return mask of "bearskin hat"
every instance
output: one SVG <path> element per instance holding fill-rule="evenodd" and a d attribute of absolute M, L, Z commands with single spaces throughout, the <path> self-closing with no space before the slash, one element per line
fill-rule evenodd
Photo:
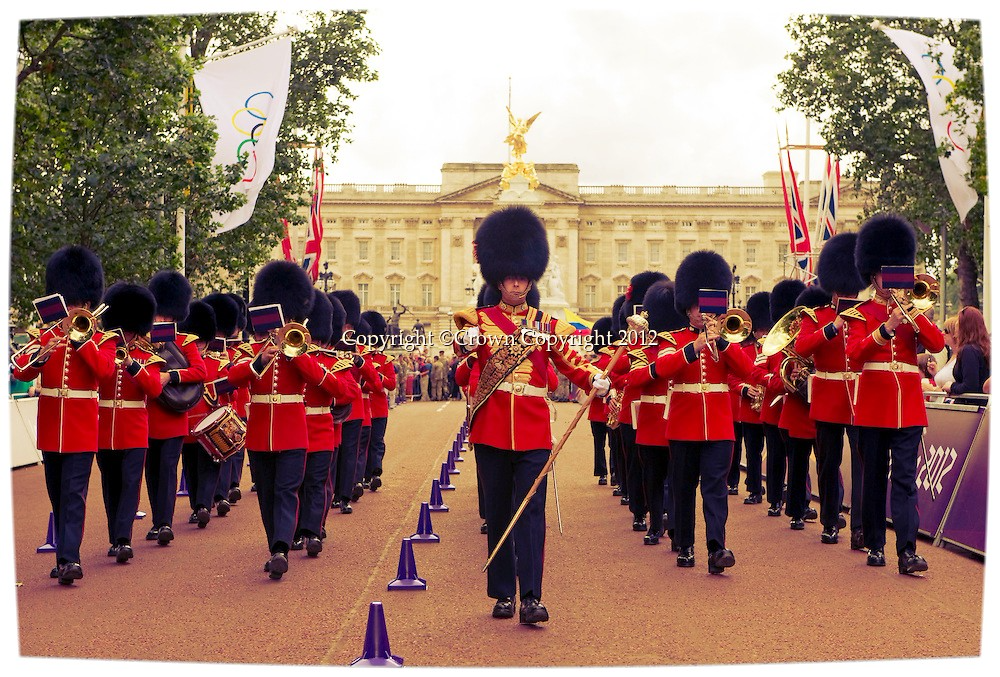
<path fill-rule="evenodd" d="M 506 277 L 524 277 L 536 283 L 542 276 L 548 265 L 549 249 L 545 228 L 538 216 L 529 208 L 522 206 L 509 206 L 493 212 L 484 219 L 477 229 L 474 238 L 474 249 L 483 279 L 493 286 L 499 285 Z"/>
<path fill-rule="evenodd" d="M 595 321 L 591 330 L 590 336 L 593 351 L 596 352 L 602 348 L 610 346 L 614 342 L 615 338 L 612 332 L 612 318 L 609 316 L 604 316 Z"/>
<path fill-rule="evenodd" d="M 178 331 L 196 335 L 199 340 L 208 342 L 215 338 L 217 333 L 217 328 L 215 312 L 211 305 L 203 301 L 197 300 L 191 303 L 185 319 L 178 324 Z"/>
<path fill-rule="evenodd" d="M 208 295 L 202 300 L 213 308 L 215 312 L 216 322 L 218 333 L 227 338 L 233 335 L 237 330 L 241 309 L 237 303 L 229 294 L 219 293 L 214 293 Z"/>
<path fill-rule="evenodd" d="M 157 315 L 167 318 L 175 322 L 183 322 L 187 315 L 192 298 L 192 290 L 190 284 L 184 275 L 177 271 L 171 270 L 161 270 L 154 274 L 148 283 L 148 287 L 155 297 L 157 306 Z"/>
<path fill-rule="evenodd" d="M 715 289 L 728 291 L 732 288 L 733 280 L 731 267 L 722 256 L 712 250 L 699 250 L 687 255 L 680 264 L 675 274 L 675 308 L 686 317 L 688 309 L 698 305 L 699 289 Z"/>
<path fill-rule="evenodd" d="M 313 341 L 322 345 L 329 345 L 333 332 L 333 307 L 327 294 L 314 288 L 313 293 L 313 303 L 307 318 L 307 328 Z"/>
<path fill-rule="evenodd" d="M 387 323 L 383 315 L 376 311 L 370 310 L 362 313 L 361 317 L 370 327 L 369 335 L 379 337 L 386 336 L 388 328 Z"/>
<path fill-rule="evenodd" d="M 331 293 L 326 295 L 327 299 L 330 303 L 331 307 L 331 328 L 332 332 L 328 342 L 331 345 L 336 345 L 341 341 L 347 316 L 347 313 L 338 297 Z"/>
<path fill-rule="evenodd" d="M 679 313 L 675 306 L 675 283 L 667 280 L 662 280 L 655 283 L 646 291 L 642 305 L 646 313 L 650 329 L 656 332 L 669 331 L 680 329 L 688 325 L 688 319 L 686 314 Z"/>
<path fill-rule="evenodd" d="M 46 295 L 60 293 L 68 306 L 79 306 L 89 303 L 92 308 L 99 304 L 104 293 L 105 282 L 103 268 L 99 257 L 87 248 L 77 245 L 69 245 L 61 248 L 52 254 L 46 264 L 45 274 L 46 286 Z"/>
<path fill-rule="evenodd" d="M 818 285 L 809 285 L 795 298 L 794 306 L 805 306 L 809 308 L 815 308 L 832 303 L 832 295 L 822 287 Z"/>
<path fill-rule="evenodd" d="M 751 319 L 752 325 L 754 331 L 759 330 L 768 331 L 773 325 L 770 314 L 770 305 L 769 303 L 770 293 L 766 291 L 760 291 L 751 295 L 747 301 L 745 309 Z"/>
<path fill-rule="evenodd" d="M 620 336 L 622 328 L 621 319 L 621 309 L 626 302 L 626 295 L 619 295 L 616 299 L 612 307 L 612 311 L 610 316 L 612 320 L 612 332 L 616 339 Z"/>
<path fill-rule="evenodd" d="M 247 323 L 247 303 L 243 296 L 235 293 L 228 293 L 227 295 L 239 306 L 239 313 L 237 321 L 237 330 L 242 331 L 246 329 Z"/>
<path fill-rule="evenodd" d="M 863 224 L 858 232 L 854 256 L 857 269 L 863 280 L 870 281 L 875 274 L 879 273 L 882 266 L 911 266 L 915 264 L 916 246 L 916 234 L 912 226 L 902 217 L 892 214 L 880 214 L 870 218 Z"/>
<path fill-rule="evenodd" d="M 627 318 L 633 314 L 635 305 L 643 305 L 646 292 L 653 284 L 664 281 L 669 281 L 669 277 L 661 272 L 647 270 L 632 276 L 625 295 L 625 300 L 619 310 L 619 323 L 622 328 L 627 329 Z"/>
<path fill-rule="evenodd" d="M 368 336 L 372 334 L 372 329 L 364 317 L 360 317 L 358 324 L 355 328 L 355 339 L 359 336 Z"/>
<path fill-rule="evenodd" d="M 143 286 L 119 281 L 109 287 L 104 294 L 103 303 L 107 304 L 108 308 L 101 316 L 101 322 L 105 330 L 119 329 L 139 335 L 149 334 L 156 314 L 156 302 L 152 293 Z"/>
<path fill-rule="evenodd" d="M 805 284 L 801 280 L 785 279 L 778 282 L 773 288 L 770 294 L 769 303 L 770 318 L 772 325 L 792 309 L 795 305 L 796 298 L 805 290 Z"/>
<path fill-rule="evenodd" d="M 855 251 L 858 234 L 845 232 L 835 235 L 824 244 L 819 256 L 817 266 L 817 275 L 820 286 L 824 289 L 842 296 L 853 297 L 868 285 L 861 277 L 855 264 Z"/>
<path fill-rule="evenodd" d="M 338 299 L 346 312 L 346 316 L 345 325 L 351 325 L 356 331 L 359 325 L 361 312 L 359 299 L 355 292 L 351 290 L 337 290 L 329 294 Z"/>
<path fill-rule="evenodd" d="M 273 260 L 264 265 L 258 272 L 255 278 L 251 306 L 258 306 L 276 304 L 280 305 L 285 322 L 295 321 L 301 323 L 308 316 L 313 300 L 313 286 L 308 274 L 301 266 L 294 262 L 283 260 Z"/>

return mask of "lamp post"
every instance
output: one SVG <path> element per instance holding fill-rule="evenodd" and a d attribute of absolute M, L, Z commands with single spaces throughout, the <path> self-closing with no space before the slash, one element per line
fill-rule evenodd
<path fill-rule="evenodd" d="M 328 271 L 329 263 L 328 261 L 324 261 L 323 266 L 323 272 L 319 273 L 319 278 L 323 281 L 324 291 L 325 293 L 328 292 L 328 282 L 334 274 Z"/>

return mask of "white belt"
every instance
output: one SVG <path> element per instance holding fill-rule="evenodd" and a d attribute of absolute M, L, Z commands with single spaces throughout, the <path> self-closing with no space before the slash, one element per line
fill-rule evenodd
<path fill-rule="evenodd" d="M 852 371 L 834 372 L 816 371 L 814 374 L 815 377 L 827 380 L 852 381 L 856 379 L 858 375 L 857 373 Z"/>
<path fill-rule="evenodd" d="M 99 401 L 99 407 L 110 408 L 117 408 L 138 409 L 145 408 L 146 404 L 145 401 L 139 400 L 122 400 L 118 399 L 112 400 L 107 400 L 103 399 Z"/>
<path fill-rule="evenodd" d="M 516 396 L 523 396 L 546 397 L 548 390 L 545 388 L 522 383 L 518 383 L 502 382 L 495 390 L 511 393 Z"/>
<path fill-rule="evenodd" d="M 250 403 L 278 404 L 303 403 L 303 395 L 283 394 L 275 394 L 261 395 L 255 394 L 250 397 Z"/>
<path fill-rule="evenodd" d="M 714 383 L 698 383 L 692 384 L 684 383 L 676 384 L 672 386 L 673 392 L 682 393 L 696 393 L 723 392 L 728 393 L 730 390 L 728 384 Z"/>
<path fill-rule="evenodd" d="M 306 406 L 305 411 L 306 415 L 316 415 L 331 414 L 331 411 L 329 407 L 317 406 Z"/>
<path fill-rule="evenodd" d="M 910 373 L 919 373 L 918 367 L 908 363 L 895 361 L 893 362 L 865 362 L 862 370 L 886 371 Z"/>
<path fill-rule="evenodd" d="M 55 397 L 71 399 L 97 399 L 99 395 L 98 391 L 92 390 L 77 390 L 66 388 L 54 388 L 42 387 L 39 392 L 43 396 Z"/>
<path fill-rule="evenodd" d="M 365 399 L 370 399 L 370 393 L 364 392 L 362 394 L 362 398 Z"/>
<path fill-rule="evenodd" d="M 640 395 L 639 401 L 643 403 L 656 404 L 662 404 L 666 405 L 669 404 L 670 399 L 669 395 Z"/>

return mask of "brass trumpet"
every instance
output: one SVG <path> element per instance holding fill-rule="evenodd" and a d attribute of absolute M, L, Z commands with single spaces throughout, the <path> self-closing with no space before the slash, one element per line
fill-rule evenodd
<path fill-rule="evenodd" d="M 92 312 L 84 308 L 75 308 L 69 311 L 68 317 L 70 322 L 70 326 L 67 336 L 70 341 L 81 343 L 88 341 L 92 337 L 96 330 L 97 324 L 96 319 L 107 310 L 108 306 L 105 304 L 101 304 Z"/>
<path fill-rule="evenodd" d="M 128 356 L 129 352 L 127 346 L 120 343 L 116 348 L 115 353 L 115 363 L 119 365 L 123 363 Z"/>
<path fill-rule="evenodd" d="M 748 313 L 741 309 L 737 308 L 730 308 L 719 320 L 721 337 L 731 343 L 741 343 L 747 339 L 752 333 L 752 322 Z"/>
<path fill-rule="evenodd" d="M 277 331 L 276 340 L 282 352 L 285 356 L 290 358 L 298 356 L 305 353 L 308 349 L 311 339 L 311 335 L 304 325 L 294 322 L 287 323 Z"/>
<path fill-rule="evenodd" d="M 903 313 L 903 319 L 911 325 L 916 333 L 919 333 L 919 328 L 914 318 L 932 308 L 938 299 L 940 288 L 938 281 L 931 275 L 923 273 L 914 276 L 914 285 L 912 290 L 891 290 L 891 296 L 893 300 Z M 912 308 L 912 312 L 908 309 L 907 305 Z"/>

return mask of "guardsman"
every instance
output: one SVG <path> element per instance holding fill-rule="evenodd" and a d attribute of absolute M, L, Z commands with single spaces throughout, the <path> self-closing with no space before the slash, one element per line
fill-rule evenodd
<path fill-rule="evenodd" d="M 786 391 L 778 374 L 780 366 L 786 356 L 783 352 L 779 352 L 767 357 L 761 356 L 767 375 L 764 385 L 764 394 L 760 417 L 764 432 L 767 451 L 766 468 L 766 497 L 769 504 L 767 515 L 773 517 L 781 515 L 785 507 L 785 485 L 787 466 L 787 450 L 784 435 L 780 432 L 779 424 L 785 400 Z M 805 288 L 805 284 L 799 280 L 786 279 L 778 282 L 772 289 L 769 296 L 769 312 L 772 325 L 794 307 L 794 300 Z"/>
<path fill-rule="evenodd" d="M 853 422 L 853 403 L 857 374 L 851 370 L 847 356 L 847 321 L 838 314 L 838 305 L 843 301 L 856 300 L 859 292 L 867 286 L 858 273 L 854 260 L 857 233 L 840 233 L 826 242 L 818 258 L 817 273 L 820 286 L 832 294 L 831 302 L 802 315 L 800 330 L 795 342 L 795 352 L 814 361 L 815 371 L 811 386 L 810 417 L 815 421 L 817 469 L 820 499 L 821 543 L 832 544 L 838 542 L 842 490 L 840 473 L 845 432 L 849 440 L 852 456 L 851 547 L 859 550 L 863 548 L 861 516 L 862 465 L 857 444 L 857 429 Z"/>
<path fill-rule="evenodd" d="M 203 300 L 214 310 L 216 323 L 215 347 L 212 352 L 218 352 L 217 348 L 221 346 L 227 362 L 231 364 L 237 343 L 231 343 L 230 339 L 236 334 L 241 312 L 244 312 L 243 304 L 237 302 L 230 294 L 215 293 L 207 295 Z M 221 461 L 218 481 L 215 489 L 214 502 L 218 516 L 228 515 L 233 503 L 229 500 L 240 461 L 237 457 L 243 451 L 238 452 Z M 247 392 L 245 388 L 226 394 L 226 403 L 245 421 L 245 400 L 241 397 Z M 238 491 L 238 479 L 235 484 Z"/>
<path fill-rule="evenodd" d="M 37 425 L 37 447 L 42 454 L 46 485 L 55 524 L 56 566 L 49 574 L 61 584 L 68 585 L 83 577 L 80 550 L 83 534 L 87 492 L 93 463 L 98 447 L 98 389 L 100 380 L 111 376 L 114 372 L 115 340 L 96 330 L 96 320 L 91 320 L 91 332 L 71 332 L 71 318 L 64 318 L 61 322 L 43 331 L 37 340 L 38 349 L 30 349 L 13 360 L 13 375 L 18 380 L 31 381 L 40 376 Z M 46 295 L 61 294 L 69 312 L 95 310 L 104 292 L 104 275 L 100 260 L 92 251 L 72 244 L 57 250 L 46 263 Z"/>
<path fill-rule="evenodd" d="M 290 549 L 299 550 L 304 548 L 309 556 L 316 557 L 323 549 L 323 523 L 333 497 L 329 494 L 331 466 L 338 442 L 331 408 L 335 399 L 352 397 L 358 388 L 353 379 L 343 376 L 353 366 L 352 359 L 340 357 L 329 347 L 333 331 L 333 306 L 326 294 L 313 288 L 314 299 L 307 323 L 313 343 L 308 351 L 327 374 L 318 385 L 306 384 L 304 395 L 308 440 L 303 483 L 299 490 L 300 508 L 295 538 Z"/>
<path fill-rule="evenodd" d="M 646 329 L 630 317 L 630 330 L 636 333 L 638 349 L 644 351 L 644 358 L 629 373 L 629 385 L 638 388 L 639 396 L 637 400 L 635 419 L 637 451 L 640 457 L 643 479 L 643 492 L 649 508 L 649 527 L 643 542 L 647 545 L 656 545 L 665 531 L 675 541 L 675 510 L 672 499 L 672 488 L 669 483 L 670 453 L 667 431 L 667 418 L 671 391 L 669 378 L 656 378 L 649 367 L 659 356 L 677 350 L 673 333 L 687 325 L 687 318 L 676 310 L 674 302 L 674 283 L 663 279 L 649 287 L 643 298 L 643 315 L 646 321 Z"/>
<path fill-rule="evenodd" d="M 606 425 L 608 429 L 609 443 L 609 469 L 611 474 L 610 481 L 613 488 L 611 495 L 621 497 L 621 505 L 628 505 L 627 492 L 627 483 L 625 479 L 626 472 L 622 448 L 619 419 L 621 414 L 621 408 L 628 371 L 623 374 L 611 376 L 612 384 L 612 389 L 605 398 L 607 415 Z M 613 304 L 610 316 L 611 320 L 611 331 L 613 338 L 612 347 L 617 348 L 623 343 L 626 331 L 620 325 L 620 310 L 626 299 L 624 294 L 618 296 Z"/>
<path fill-rule="evenodd" d="M 156 540 L 159 545 L 166 546 L 175 538 L 172 527 L 177 491 L 177 471 L 184 439 L 189 431 L 187 410 L 176 410 L 163 402 L 170 401 L 168 389 L 181 384 L 203 383 L 206 377 L 206 367 L 196 344 L 197 336 L 177 331 L 174 341 L 154 342 L 153 346 L 161 357 L 170 354 L 176 357 L 177 368 L 164 363 L 160 376 L 164 389 L 159 398 L 148 401 L 149 445 L 145 465 L 145 475 L 152 516 L 152 526 L 145 536 L 146 540 Z M 149 280 L 148 287 L 156 299 L 157 311 L 155 323 L 178 323 L 186 320 L 192 295 L 190 283 L 180 272 L 162 269 Z"/>
<path fill-rule="evenodd" d="M 607 485 L 608 467 L 605 449 L 608 436 L 607 419 L 607 406 L 604 398 L 594 398 L 591 402 L 588 412 L 588 420 L 590 424 L 594 445 L 594 476 L 598 478 L 598 485 Z M 592 363 L 596 369 L 603 371 L 609 362 L 614 352 L 612 330 L 612 322 L 609 316 L 599 318 L 594 322 L 590 336 L 594 357 Z"/>
<path fill-rule="evenodd" d="M 228 395 L 216 395 L 209 387 L 188 414 L 189 431 L 185 437 L 182 449 L 182 464 L 191 511 L 188 522 L 203 530 L 211 520 L 211 510 L 220 476 L 221 464 L 206 451 L 193 434 L 201 422 L 216 409 L 228 403 Z M 216 315 L 212 306 L 200 300 L 191 303 L 187 317 L 178 326 L 178 330 L 196 337 L 195 344 L 204 362 L 206 370 L 205 383 L 228 376 L 229 359 L 223 342 L 213 346 L 217 333 Z M 229 506 L 227 501 L 219 510 L 219 516 L 226 516 Z"/>
<path fill-rule="evenodd" d="M 916 236 L 912 226 L 900 216 L 885 214 L 871 217 L 859 230 L 855 253 L 855 260 L 859 274 L 873 286 L 873 296 L 867 301 L 844 312 L 848 327 L 848 354 L 852 369 L 860 370 L 855 403 L 855 422 L 859 427 L 859 444 L 864 465 L 862 512 L 864 542 L 868 550 L 867 565 L 885 566 L 886 503 L 887 481 L 890 459 L 892 470 L 890 500 L 900 574 L 910 574 L 927 570 L 927 561 L 916 553 L 919 520 L 916 489 L 917 461 L 923 428 L 928 424 L 916 356 L 918 342 L 931 354 L 944 349 L 943 333 L 922 314 L 907 312 L 910 304 L 904 301 L 902 309 L 893 299 L 892 292 L 883 285 L 881 266 L 912 266 L 915 260 Z"/>
<path fill-rule="evenodd" d="M 227 351 L 231 364 L 235 359 L 237 350 L 245 341 L 248 320 L 246 300 L 241 296 L 234 293 L 227 294 L 238 305 L 240 310 L 235 330 L 227 340 Z M 226 461 L 231 463 L 229 478 L 229 487 L 227 499 L 231 505 L 235 505 L 242 497 L 240 485 L 246 456 L 244 447 Z M 248 385 L 235 389 L 230 395 L 230 402 L 239 417 L 246 424 L 250 397 Z"/>
<path fill-rule="evenodd" d="M 251 394 L 246 439 L 246 447 L 257 490 L 258 501 L 270 556 L 264 567 L 271 579 L 280 579 L 288 568 L 288 553 L 294 538 L 299 507 L 298 491 L 303 481 L 308 443 L 308 433 L 303 393 L 307 383 L 318 385 L 329 376 L 307 351 L 307 345 L 280 337 L 289 324 L 304 322 L 313 303 L 313 287 L 307 273 L 293 261 L 276 260 L 263 265 L 255 278 L 251 308 L 278 304 L 285 324 L 276 336 L 260 333 L 261 326 L 255 329 L 255 340 L 241 348 L 241 354 L 230 368 L 228 378 L 235 386 L 249 384 Z"/>
<path fill-rule="evenodd" d="M 745 486 L 748 492 L 743 504 L 752 505 L 763 503 L 762 465 L 764 442 L 764 433 L 760 418 L 764 394 L 763 386 L 750 384 L 737 378 L 731 378 L 730 384 L 734 415 L 734 453 L 727 482 L 730 492 L 738 485 L 741 449 L 745 448 L 746 468 Z M 771 327 L 769 304 L 770 292 L 762 291 L 751 295 L 744 308 L 751 320 L 752 332 L 740 346 L 755 365 L 761 354 L 760 341 Z"/>
<path fill-rule="evenodd" d="M 492 552 L 551 454 L 552 440 L 547 395 L 549 360 L 581 389 L 597 388 L 597 396 L 604 395 L 611 384 L 570 347 L 566 339 L 574 333 L 572 325 L 544 314 L 524 302 L 529 290 L 546 271 L 549 249 L 545 229 L 538 217 L 527 207 L 515 206 L 493 211 L 479 226 L 474 237 L 474 251 L 483 279 L 501 292 L 501 302 L 493 307 L 463 310 L 454 315 L 458 331 L 454 348 L 461 357 L 475 351 L 481 369 L 471 404 L 470 442 L 473 443 L 483 487 L 486 512 L 488 552 Z M 530 624 L 547 621 L 550 616 L 541 601 L 545 522 L 546 479 L 542 479 L 520 518 L 487 570 L 487 594 L 496 600 L 492 614 L 494 618 L 513 618 L 515 593 L 520 586 L 519 622 Z"/>
<path fill-rule="evenodd" d="M 382 393 L 374 392 L 369 399 L 371 407 L 371 418 L 372 422 L 363 482 L 365 488 L 375 491 L 382 485 L 383 460 L 385 453 L 385 437 L 389 407 L 389 392 L 396 389 L 396 376 L 393 364 L 394 357 L 385 353 L 385 340 L 388 335 L 386 319 L 377 311 L 366 311 L 361 315 L 370 327 L 370 337 L 378 342 L 371 347 L 369 354 L 377 372 Z"/>
<path fill-rule="evenodd" d="M 704 511 L 709 574 L 721 574 L 736 561 L 732 550 L 726 547 L 726 523 L 728 515 L 728 492 L 726 483 L 731 461 L 734 436 L 728 377 L 732 373 L 755 385 L 763 376 L 739 346 L 730 344 L 720 337 L 718 319 L 701 313 L 701 290 L 731 290 L 732 274 L 729 264 L 716 252 L 701 250 L 688 255 L 677 268 L 675 284 L 675 309 L 688 318 L 688 327 L 671 333 L 675 342 L 647 366 L 651 378 L 673 380 L 667 419 L 667 434 L 673 467 L 670 480 L 675 502 L 675 540 L 678 547 L 677 566 L 694 567 L 695 493 L 700 479 Z"/>
<path fill-rule="evenodd" d="M 112 374 L 101 380 L 99 407 L 99 441 L 96 461 L 100 471 L 110 545 L 108 555 L 122 565 L 134 556 L 131 540 L 139 501 L 142 477 L 148 441 L 147 399 L 155 399 L 162 390 L 159 371 L 164 360 L 154 353 L 145 337 L 151 329 L 156 307 L 152 293 L 140 285 L 118 282 L 107 289 L 103 301 L 108 307 L 102 317 L 102 324 L 106 332 L 121 331 L 115 359 L 116 367 Z"/>

